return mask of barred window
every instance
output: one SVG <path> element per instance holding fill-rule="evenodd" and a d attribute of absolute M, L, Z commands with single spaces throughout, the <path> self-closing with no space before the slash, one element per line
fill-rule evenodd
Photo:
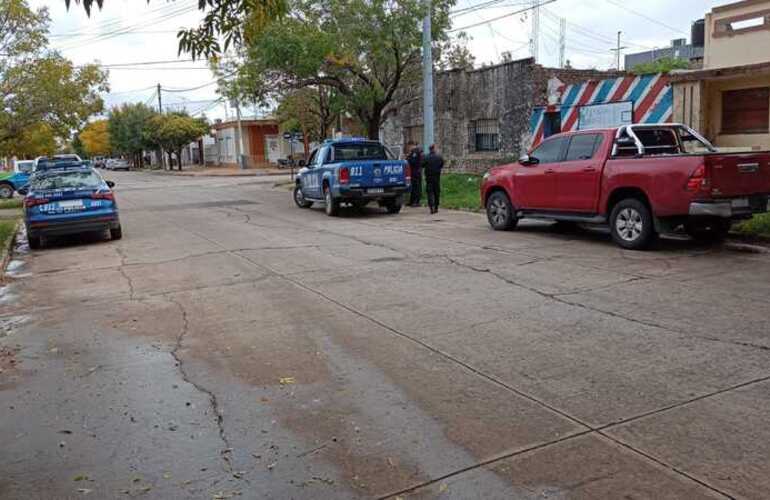
<path fill-rule="evenodd" d="M 469 122 L 469 149 L 472 151 L 499 151 L 499 124 L 497 119 L 481 119 L 475 120 Z"/>
<path fill-rule="evenodd" d="M 423 125 L 415 125 L 413 126 L 406 126 L 403 128 L 404 140 L 404 146 L 411 142 L 415 144 L 422 144 L 423 138 Z"/>

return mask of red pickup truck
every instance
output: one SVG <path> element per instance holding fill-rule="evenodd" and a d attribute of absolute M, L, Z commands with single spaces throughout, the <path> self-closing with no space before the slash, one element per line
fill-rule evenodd
<path fill-rule="evenodd" d="M 608 224 L 614 241 L 623 248 L 644 249 L 661 233 L 668 233 L 683 228 L 693 239 L 716 240 L 726 236 L 732 222 L 767 210 L 770 191 L 770 152 L 720 153 L 704 138 L 689 127 L 679 124 L 624 125 L 613 129 L 585 130 L 551 136 L 516 163 L 493 168 L 485 175 L 481 188 L 481 195 L 491 227 L 497 230 L 514 229 L 520 218 L 536 218 L 592 224 Z"/>

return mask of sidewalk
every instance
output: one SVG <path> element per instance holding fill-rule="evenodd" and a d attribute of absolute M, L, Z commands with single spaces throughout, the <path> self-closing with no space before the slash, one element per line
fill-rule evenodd
<path fill-rule="evenodd" d="M 253 168 L 241 169 L 234 167 L 215 167 L 185 166 L 182 171 L 176 170 L 171 171 L 167 170 L 145 170 L 151 173 L 162 175 L 167 175 L 209 177 L 244 177 L 274 175 L 288 175 L 291 169 L 285 168 L 281 169 L 277 168 Z"/>

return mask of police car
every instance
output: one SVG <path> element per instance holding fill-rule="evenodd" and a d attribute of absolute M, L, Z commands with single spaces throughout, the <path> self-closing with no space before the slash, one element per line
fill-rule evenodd
<path fill-rule="evenodd" d="M 326 215 L 333 216 L 338 214 L 340 206 L 344 203 L 360 208 L 371 202 L 376 202 L 390 213 L 395 214 L 401 210 L 405 194 L 410 193 L 411 173 L 408 165 L 405 161 L 396 159 L 380 142 L 361 138 L 340 138 L 325 141 L 322 146 L 313 151 L 306 165 L 299 171 L 293 193 L 295 204 L 301 208 L 309 208 L 315 202 L 324 202 Z"/>

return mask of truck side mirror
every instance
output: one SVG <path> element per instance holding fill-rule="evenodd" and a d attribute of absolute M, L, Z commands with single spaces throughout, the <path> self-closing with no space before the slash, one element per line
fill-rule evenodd
<path fill-rule="evenodd" d="M 535 157 L 533 157 L 527 154 L 523 154 L 519 159 L 519 163 L 522 165 L 527 166 L 535 165 L 539 163 L 539 160 Z"/>

